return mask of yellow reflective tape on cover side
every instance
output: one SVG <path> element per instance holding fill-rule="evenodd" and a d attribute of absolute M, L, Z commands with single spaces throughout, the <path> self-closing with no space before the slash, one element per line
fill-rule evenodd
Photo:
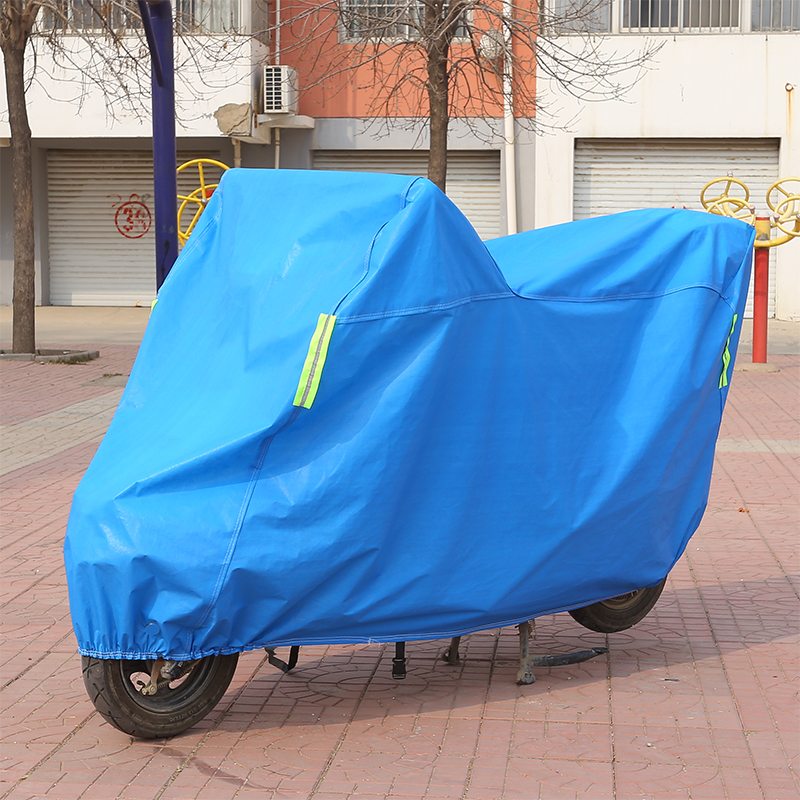
<path fill-rule="evenodd" d="M 306 408 L 311 408 L 318 390 L 321 374 L 327 355 L 328 348 L 336 319 L 335 315 L 320 314 L 316 329 L 310 343 L 308 353 L 304 364 L 293 405 Z"/>
<path fill-rule="evenodd" d="M 731 359 L 730 348 L 729 350 L 730 340 L 733 334 L 738 316 L 737 314 L 734 314 L 729 335 L 725 347 L 722 357 L 722 370 L 719 381 L 719 388 L 727 387 L 729 382 L 728 375 L 728 371 Z"/>

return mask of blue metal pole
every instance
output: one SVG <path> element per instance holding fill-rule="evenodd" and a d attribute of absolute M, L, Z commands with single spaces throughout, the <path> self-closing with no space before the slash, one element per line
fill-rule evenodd
<path fill-rule="evenodd" d="M 178 256 L 177 216 L 177 172 L 174 83 L 173 28 L 171 4 L 168 0 L 138 0 L 151 56 L 153 125 L 153 152 L 156 258 L 156 285 L 159 290 Z"/>

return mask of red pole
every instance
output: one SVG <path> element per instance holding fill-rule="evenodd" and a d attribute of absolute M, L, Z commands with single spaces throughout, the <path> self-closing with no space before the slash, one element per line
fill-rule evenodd
<path fill-rule="evenodd" d="M 768 302 L 769 266 L 769 248 L 756 246 L 754 264 L 754 288 L 753 321 L 752 358 L 753 363 L 767 363 L 767 324 Z M 769 225 L 769 218 L 757 218 L 757 231 L 759 227 L 758 223 Z"/>

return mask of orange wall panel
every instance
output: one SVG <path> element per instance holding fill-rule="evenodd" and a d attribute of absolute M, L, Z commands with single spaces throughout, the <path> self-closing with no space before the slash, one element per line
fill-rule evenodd
<path fill-rule="evenodd" d="M 294 0 L 282 5 L 281 48 L 280 62 L 297 69 L 299 86 L 299 112 L 315 118 L 354 117 L 420 117 L 428 114 L 426 59 L 424 50 L 413 42 L 384 42 L 381 47 L 367 42 L 341 42 L 335 3 L 310 3 L 303 0 Z M 503 111 L 500 80 L 489 68 L 481 68 L 475 61 L 471 43 L 455 42 L 451 47 L 450 105 L 452 117 L 502 117 Z M 533 79 L 525 76 L 525 87 L 530 86 Z M 515 41 L 515 53 L 523 48 Z M 517 86 L 523 78 L 518 75 Z"/>

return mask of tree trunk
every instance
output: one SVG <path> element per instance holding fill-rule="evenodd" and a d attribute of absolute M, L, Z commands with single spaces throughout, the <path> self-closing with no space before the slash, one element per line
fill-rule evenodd
<path fill-rule="evenodd" d="M 428 80 L 430 148 L 428 166 L 428 178 L 444 192 L 446 188 L 447 158 L 447 134 L 449 121 L 448 80 L 447 63 L 449 46 L 441 42 L 436 42 L 428 51 L 428 62 L 427 66 Z"/>
<path fill-rule="evenodd" d="M 24 52 L 28 36 L 18 36 L 15 41 L 5 41 L 3 49 L 10 130 L 11 134 L 14 214 L 14 259 L 12 352 L 17 353 L 33 353 L 35 349 L 35 270 L 34 247 L 34 216 L 32 182 L 32 160 L 31 135 L 25 99 L 24 70 Z"/>

